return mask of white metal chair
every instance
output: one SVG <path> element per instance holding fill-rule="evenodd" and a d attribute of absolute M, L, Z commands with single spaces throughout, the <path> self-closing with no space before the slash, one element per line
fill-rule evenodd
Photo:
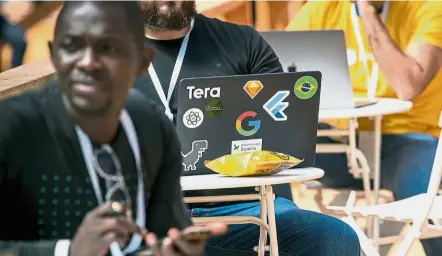
<path fill-rule="evenodd" d="M 317 137 L 334 137 L 344 140 L 340 143 L 332 144 L 317 144 L 316 149 L 317 154 L 329 153 L 336 154 L 346 154 L 347 158 L 349 171 L 354 177 L 363 181 L 363 189 L 362 193 L 367 205 L 373 205 L 371 183 L 370 184 L 371 177 L 370 168 L 367 159 L 361 150 L 356 147 L 356 130 L 358 126 L 357 118 L 352 118 L 348 120 L 348 125 L 346 129 L 318 129 Z M 317 191 L 314 197 L 315 204 L 319 209 L 323 213 L 337 217 L 342 217 L 342 215 L 337 212 L 329 211 L 323 202 L 323 189 L 327 188 L 317 181 L 311 181 L 304 184 L 305 189 L 312 189 Z M 369 217 L 366 228 L 369 236 L 372 236 L 372 219 Z M 299 194 L 300 188 L 298 188 L 297 194 Z M 335 188 L 331 187 L 331 189 L 340 190 Z M 295 189 L 291 188 L 293 192 Z"/>
<path fill-rule="evenodd" d="M 348 119 L 348 128 L 345 130 L 334 129 L 330 130 L 318 130 L 318 137 L 331 136 L 348 138 L 348 143 L 330 144 L 317 144 L 316 149 L 316 154 L 327 153 L 346 153 L 348 161 L 348 167 L 351 174 L 356 178 L 362 178 L 363 184 L 364 193 L 367 204 L 371 205 L 372 203 L 371 197 L 370 176 L 370 168 L 366 158 L 362 151 L 356 147 L 356 130 L 358 125 L 356 119 Z"/>
<path fill-rule="evenodd" d="M 442 227 L 439 221 L 442 217 L 442 196 L 438 195 L 442 174 L 442 131 L 441 130 L 431 175 L 427 192 L 405 199 L 389 203 L 370 206 L 354 206 L 355 200 L 355 192 L 352 191 L 347 202 L 346 206 L 341 207 L 335 206 L 328 207 L 328 209 L 337 212 L 345 213 L 347 217 L 343 219 L 350 225 L 351 225 L 358 235 L 363 250 L 368 256 L 379 255 L 375 249 L 374 244 L 393 244 L 401 242 L 395 254 L 397 256 L 403 256 L 407 254 L 413 242 L 417 239 L 422 239 L 442 236 Z M 354 216 L 373 217 L 378 217 L 384 220 L 391 220 L 411 224 L 411 226 L 407 226 L 400 235 L 381 238 L 376 241 L 369 240 L 356 223 Z M 442 112 L 439 121 L 439 125 L 442 130 Z M 434 224 L 428 223 L 430 219 Z"/>

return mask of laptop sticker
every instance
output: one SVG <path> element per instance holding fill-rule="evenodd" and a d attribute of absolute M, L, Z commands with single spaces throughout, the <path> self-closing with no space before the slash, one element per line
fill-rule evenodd
<path fill-rule="evenodd" d="M 276 92 L 272 98 L 271 98 L 265 103 L 263 107 L 270 116 L 276 121 L 286 121 L 287 117 L 284 111 L 289 105 L 289 103 L 287 102 L 282 102 L 290 95 L 290 91 L 279 91 L 277 92 Z"/>
<path fill-rule="evenodd" d="M 223 110 L 223 106 L 221 101 L 218 99 L 213 99 L 209 101 L 209 102 L 205 107 L 205 109 L 207 116 L 212 117 L 216 117 L 220 115 Z"/>
<path fill-rule="evenodd" d="M 248 81 L 243 88 L 248 95 L 253 99 L 263 88 L 264 87 L 262 83 L 261 82 L 257 80 L 252 80 L 254 81 Z"/>
<path fill-rule="evenodd" d="M 261 120 L 255 120 L 257 113 L 253 111 L 246 111 L 240 115 L 236 121 L 236 129 L 240 135 L 245 136 L 251 136 L 255 134 L 259 131 L 261 124 Z M 248 119 L 253 119 L 248 121 L 247 124 L 242 124 L 247 122 L 243 121 L 247 118 Z M 247 129 L 242 128 L 247 126 Z"/>
<path fill-rule="evenodd" d="M 318 88 L 318 84 L 315 78 L 311 76 L 303 76 L 297 80 L 294 86 L 294 93 L 299 99 L 303 99 L 303 100 L 312 98 L 316 93 Z"/>
<path fill-rule="evenodd" d="M 183 121 L 184 125 L 188 128 L 196 128 L 199 126 L 200 126 L 204 119 L 204 115 L 202 111 L 200 109 L 196 108 L 191 108 L 184 113 L 183 117 Z"/>
<path fill-rule="evenodd" d="M 220 98 L 220 87 L 208 88 L 203 88 L 205 89 L 200 88 L 196 88 L 195 90 L 195 86 L 189 86 L 185 88 L 188 90 L 189 94 L 189 99 L 202 99 L 202 98 L 206 99 L 210 97 L 213 98 Z"/>
<path fill-rule="evenodd" d="M 206 140 L 200 140 L 196 141 L 193 141 L 191 150 L 188 153 L 184 154 L 181 152 L 183 158 L 182 163 L 184 167 L 184 171 L 196 170 L 196 164 L 198 163 L 202 156 L 205 151 L 208 147 L 208 141 Z"/>
<path fill-rule="evenodd" d="M 248 140 L 244 140 L 232 141 L 232 147 L 231 154 L 241 153 L 246 152 L 252 152 L 262 150 L 262 139 L 252 139 Z"/>

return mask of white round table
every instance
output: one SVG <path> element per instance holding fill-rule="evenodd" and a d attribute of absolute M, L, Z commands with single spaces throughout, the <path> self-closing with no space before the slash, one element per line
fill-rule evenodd
<path fill-rule="evenodd" d="M 317 168 L 296 168 L 283 171 L 279 173 L 269 176 L 247 177 L 231 177 L 219 174 L 198 175 L 181 177 L 182 191 L 197 190 L 223 189 L 230 188 L 253 187 L 265 186 L 270 185 L 285 184 L 297 182 L 302 182 L 314 180 L 320 178 L 324 175 L 324 171 Z"/>
<path fill-rule="evenodd" d="M 218 174 L 214 174 L 187 176 L 181 177 L 182 191 L 197 190 L 222 189 L 248 187 L 257 187 L 259 192 L 255 194 L 243 195 L 212 196 L 200 197 L 191 197 L 185 198 L 187 203 L 239 201 L 256 200 L 260 200 L 260 218 L 252 216 L 233 216 L 211 217 L 202 217 L 194 218 L 195 223 L 202 224 L 218 221 L 222 221 L 228 224 L 241 224 L 252 223 L 260 226 L 260 234 L 258 246 L 254 248 L 258 253 L 259 256 L 264 256 L 266 250 L 270 250 L 272 256 L 279 256 L 278 247 L 274 203 L 274 197 L 272 185 L 292 183 L 298 183 L 318 179 L 324 175 L 324 171 L 317 168 L 296 168 L 283 171 L 274 175 L 255 177 L 230 177 Z M 267 236 L 267 231 L 269 234 L 270 247 L 266 246 Z"/>
<path fill-rule="evenodd" d="M 379 200 L 380 180 L 381 143 L 382 121 L 382 116 L 405 112 L 411 109 L 413 105 L 412 102 L 389 98 L 376 98 L 377 103 L 357 108 L 341 109 L 319 109 L 319 120 L 322 121 L 337 119 L 350 119 L 349 126 L 349 142 L 350 152 L 355 151 L 356 145 L 356 135 L 355 137 L 356 124 L 355 120 L 358 118 L 374 118 L 374 128 L 373 132 L 374 146 L 372 154 L 373 161 L 372 163 L 374 186 L 374 203 L 378 204 Z M 376 217 L 373 228 L 373 235 L 374 239 L 379 238 L 379 222 Z M 355 98 L 355 100 L 367 100 L 364 98 Z M 353 157 L 349 161 L 355 162 L 355 158 Z M 318 135 L 321 133 L 318 130 Z M 317 153 L 319 153 L 317 148 Z"/>
<path fill-rule="evenodd" d="M 319 109 L 319 119 L 321 120 L 347 118 L 374 117 L 382 116 L 399 113 L 407 111 L 412 108 L 412 102 L 397 99 L 385 98 L 376 99 L 377 103 L 370 105 L 357 108 L 341 109 Z"/>

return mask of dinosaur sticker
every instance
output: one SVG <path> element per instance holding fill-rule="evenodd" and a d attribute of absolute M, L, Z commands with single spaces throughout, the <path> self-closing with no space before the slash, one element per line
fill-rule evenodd
<path fill-rule="evenodd" d="M 181 152 L 183 158 L 183 162 L 182 163 L 184 167 L 184 171 L 196 170 L 196 164 L 198 163 L 204 152 L 208 147 L 208 141 L 206 140 L 199 140 L 197 141 L 193 141 L 191 150 L 186 154 L 183 154 L 183 152 Z"/>

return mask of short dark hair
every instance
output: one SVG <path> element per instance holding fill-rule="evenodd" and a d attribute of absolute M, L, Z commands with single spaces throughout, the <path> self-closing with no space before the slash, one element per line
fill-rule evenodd
<path fill-rule="evenodd" d="M 116 7 L 121 10 L 125 13 L 125 17 L 128 28 L 133 35 L 138 49 L 143 51 L 145 38 L 144 31 L 144 27 L 143 14 L 138 1 L 65 1 L 56 21 L 54 33 L 55 37 L 60 29 L 60 25 L 66 13 L 73 8 L 81 4 L 88 2 L 98 5 L 102 8 Z"/>

